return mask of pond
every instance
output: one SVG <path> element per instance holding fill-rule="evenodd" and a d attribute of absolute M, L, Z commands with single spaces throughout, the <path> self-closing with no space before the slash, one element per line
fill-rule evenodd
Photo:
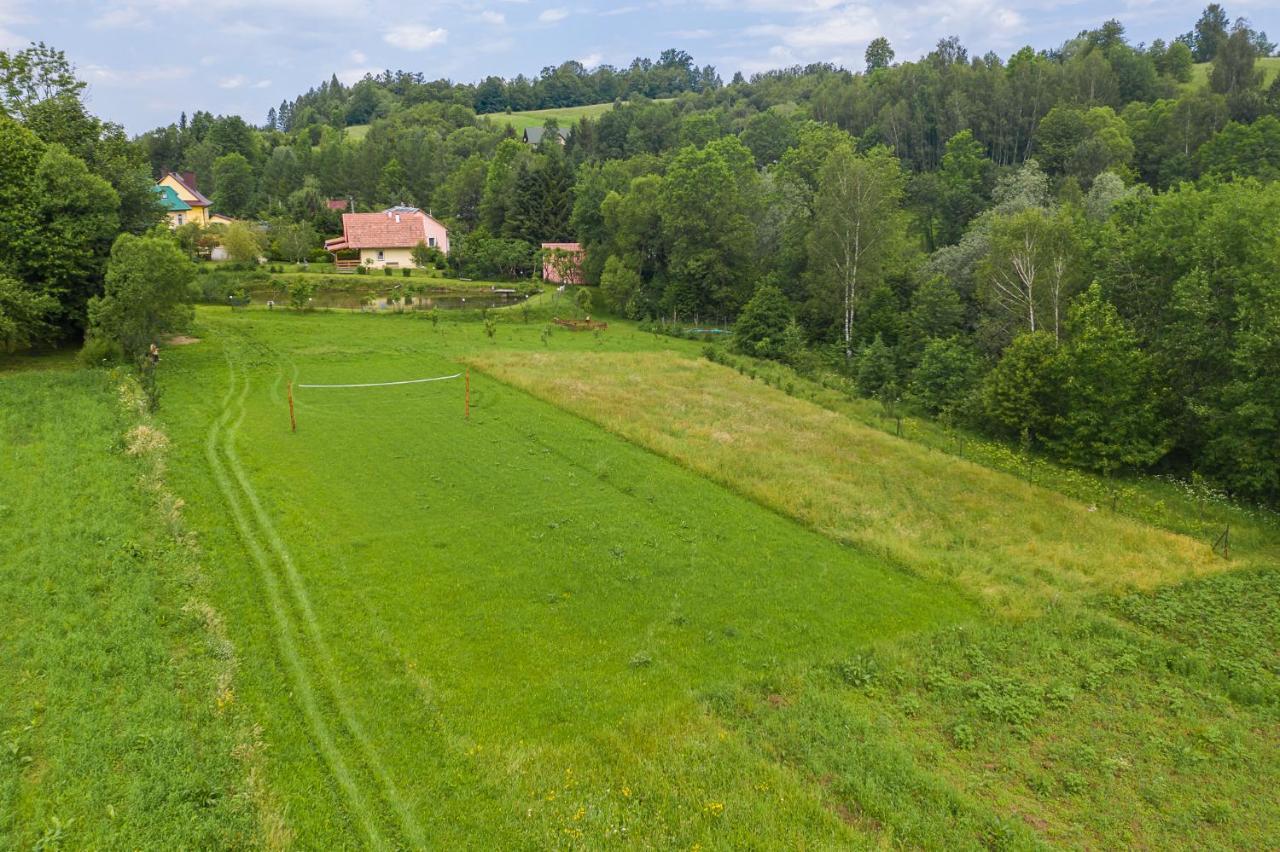
<path fill-rule="evenodd" d="M 497 308 L 518 304 L 528 298 L 512 291 L 475 289 L 471 290 L 441 290 L 411 297 L 411 303 L 403 305 L 405 310 L 429 310 L 433 308 L 444 310 Z M 399 303 L 390 302 L 385 294 L 374 291 L 340 289 L 322 289 L 317 291 L 311 303 L 312 307 L 319 308 L 379 311 L 396 310 L 400 308 Z M 252 293 L 253 302 L 261 305 L 273 298 L 277 306 L 288 306 L 288 296 L 274 289 L 264 289 Z"/>

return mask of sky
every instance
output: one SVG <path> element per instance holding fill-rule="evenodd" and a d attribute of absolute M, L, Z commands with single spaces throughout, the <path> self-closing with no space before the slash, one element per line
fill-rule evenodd
<path fill-rule="evenodd" d="M 1047 49 L 1109 18 L 1119 18 L 1133 43 L 1171 38 L 1192 28 L 1205 0 L 913 0 L 623 0 L 615 4 L 584 0 L 197 0 L 0 0 L 0 49 L 14 49 L 40 39 L 64 51 L 88 84 L 90 110 L 137 133 L 176 121 L 180 113 L 201 109 L 263 123 L 268 108 L 293 98 L 334 74 L 349 83 L 386 68 L 420 71 L 430 79 L 476 82 L 491 74 L 536 76 L 543 67 L 575 58 L 590 68 L 602 63 L 626 67 L 635 56 L 655 56 L 668 46 L 684 49 L 701 65 L 713 64 L 723 77 L 822 60 L 860 70 L 867 42 L 881 34 L 889 39 L 899 61 L 920 58 L 941 38 L 957 34 L 973 56 L 992 50 L 1005 57 L 1024 45 Z M 1224 4 L 1230 17 L 1244 16 L 1280 41 L 1280 4 L 1270 0 L 1229 0 Z"/>

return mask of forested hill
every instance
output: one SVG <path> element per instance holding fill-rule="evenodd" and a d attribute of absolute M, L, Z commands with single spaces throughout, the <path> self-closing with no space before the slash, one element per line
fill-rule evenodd
<path fill-rule="evenodd" d="M 133 153 L 153 171 L 191 170 L 222 213 L 271 223 L 267 251 L 276 258 L 303 233 L 321 260 L 320 239 L 341 229 L 327 199 L 350 199 L 359 210 L 404 203 L 428 209 L 450 226 L 452 272 L 469 277 L 529 274 L 540 242 L 578 240 L 587 248 L 586 274 L 604 308 L 638 319 L 737 321 L 736 346 L 750 354 L 843 373 L 864 393 L 999 435 L 1076 465 L 1107 471 L 1167 471 L 1254 501 L 1280 502 L 1280 141 L 1280 80 L 1269 39 L 1212 3 L 1186 33 L 1140 46 L 1113 20 L 1048 49 L 973 56 L 953 37 L 916 62 L 899 62 L 885 39 L 872 41 L 862 70 L 813 65 L 724 80 L 679 50 L 620 70 L 567 63 L 530 78 L 458 84 L 391 72 L 346 86 L 335 79 L 271 111 L 264 124 L 199 111 L 137 139 Z M 503 119 L 505 110 L 613 102 L 614 107 L 589 111 L 535 147 L 523 143 Z M 60 142 L 111 181 L 99 148 L 74 143 L 59 110 L 11 103 L 8 111 L 43 143 Z M 74 327 L 101 281 L 101 266 L 88 263 L 75 283 L 58 285 L 79 295 L 64 311 Z M 45 266 L 0 258 L 0 265 L 36 280 Z M 32 145 L 15 163 L 63 156 Z M 34 187 L 13 197 L 49 199 L 50 192 Z"/>

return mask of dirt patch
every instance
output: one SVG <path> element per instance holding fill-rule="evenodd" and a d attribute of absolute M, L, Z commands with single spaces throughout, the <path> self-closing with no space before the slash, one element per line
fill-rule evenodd
<path fill-rule="evenodd" d="M 170 346 L 182 346 L 194 344 L 201 342 L 201 339 L 183 335 L 178 335 L 167 339 L 166 344 Z"/>
<path fill-rule="evenodd" d="M 787 697 L 779 694 L 771 694 L 767 696 L 767 702 L 775 709 L 783 708 L 789 706 L 791 702 Z"/>

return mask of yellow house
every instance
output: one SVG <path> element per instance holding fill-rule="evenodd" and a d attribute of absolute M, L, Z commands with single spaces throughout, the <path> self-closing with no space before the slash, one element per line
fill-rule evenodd
<path fill-rule="evenodd" d="M 188 172 L 180 176 L 176 173 L 170 171 L 153 187 L 160 197 L 161 205 L 166 209 L 171 229 L 193 222 L 203 227 L 210 224 L 210 209 L 213 203 L 196 189 L 195 173 Z"/>

